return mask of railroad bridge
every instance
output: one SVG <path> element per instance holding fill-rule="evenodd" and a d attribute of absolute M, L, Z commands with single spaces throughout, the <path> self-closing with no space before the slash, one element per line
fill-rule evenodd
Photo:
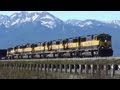
<path fill-rule="evenodd" d="M 108 57 L 106 58 L 86 58 L 82 59 L 78 58 L 72 58 L 64 59 L 66 58 L 60 59 L 38 59 L 32 60 L 28 59 L 24 60 L 1 60 L 0 63 L 0 68 L 1 68 L 5 69 L 4 68 L 8 69 L 19 70 L 21 71 L 22 70 L 34 71 L 43 72 L 54 72 L 67 73 L 82 74 L 99 75 L 104 75 L 108 76 L 113 77 L 116 75 L 120 75 L 120 61 L 119 57 Z"/>

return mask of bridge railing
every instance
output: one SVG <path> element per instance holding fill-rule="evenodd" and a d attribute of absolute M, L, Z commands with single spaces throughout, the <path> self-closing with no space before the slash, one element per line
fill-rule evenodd
<path fill-rule="evenodd" d="M 12 64 L 6 63 L 2 62 L 4 63 L 0 63 L 0 68 L 4 69 L 4 68 L 8 69 L 17 70 L 28 70 L 32 71 L 47 72 L 59 72 L 64 73 L 62 72 L 67 73 L 75 73 L 82 74 L 91 75 L 95 76 L 95 75 L 103 77 L 103 76 L 107 76 L 114 77 L 116 75 L 120 75 L 120 65 L 118 64 L 110 64 L 112 65 L 106 64 L 104 65 L 100 64 L 96 65 L 98 64 L 28 64 L 16 63 Z"/>

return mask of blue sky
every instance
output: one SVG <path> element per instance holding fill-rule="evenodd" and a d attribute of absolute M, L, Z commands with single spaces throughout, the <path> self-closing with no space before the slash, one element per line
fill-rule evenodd
<path fill-rule="evenodd" d="M 83 20 L 90 19 L 94 19 L 104 21 L 102 20 L 106 21 L 115 20 L 120 20 L 120 11 L 47 11 L 49 12 L 55 16 L 65 21 L 69 19 L 76 19 Z M 19 12 L 17 11 L 0 11 L 0 14 L 11 16 L 10 15 L 16 12 Z"/>

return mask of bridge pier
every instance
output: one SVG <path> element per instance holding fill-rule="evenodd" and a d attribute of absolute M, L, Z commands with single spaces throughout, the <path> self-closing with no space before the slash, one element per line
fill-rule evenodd
<path fill-rule="evenodd" d="M 74 68 L 74 73 L 77 73 L 77 65 L 75 63 Z"/>
<path fill-rule="evenodd" d="M 91 74 L 94 75 L 94 66 L 95 65 L 91 64 Z"/>
<path fill-rule="evenodd" d="M 21 62 L 19 65 L 19 70 L 21 70 Z"/>
<path fill-rule="evenodd" d="M 40 64 L 40 71 L 42 71 L 42 64 Z"/>
<path fill-rule="evenodd" d="M 54 72 L 58 72 L 58 67 L 59 69 L 58 64 L 56 64 L 55 69 L 56 67 L 56 71 Z"/>
<path fill-rule="evenodd" d="M 53 72 L 53 64 L 51 64 L 51 72 Z"/>
<path fill-rule="evenodd" d="M 33 71 L 36 71 L 36 64 L 34 64 L 33 69 Z"/>
<path fill-rule="evenodd" d="M 32 63 L 30 69 L 32 72 L 33 68 L 33 64 Z"/>
<path fill-rule="evenodd" d="M 32 64 L 29 64 L 29 69 L 31 72 L 32 68 Z"/>
<path fill-rule="evenodd" d="M 22 65 L 22 70 L 24 70 L 24 66 L 25 67 L 23 63 Z"/>
<path fill-rule="evenodd" d="M 100 69 L 100 65 L 97 65 L 97 71 L 96 72 L 99 77 L 101 72 Z"/>
<path fill-rule="evenodd" d="M 67 64 L 64 64 L 65 69 L 65 73 L 67 73 Z"/>
<path fill-rule="evenodd" d="M 108 65 L 104 65 L 104 69 L 106 77 L 108 74 Z"/>
<path fill-rule="evenodd" d="M 13 70 L 15 70 L 15 64 L 13 64 Z M 6 66 L 5 65 L 5 67 L 6 67 Z"/>
<path fill-rule="evenodd" d="M 111 77 L 114 77 L 115 73 L 115 65 L 113 63 L 111 66 Z"/>
<path fill-rule="evenodd" d="M 88 65 L 86 63 L 85 68 L 85 74 L 88 74 Z"/>
<path fill-rule="evenodd" d="M 41 68 L 43 72 L 44 70 L 44 64 L 41 64 Z"/>
<path fill-rule="evenodd" d="M 34 71 L 36 71 L 36 67 L 37 67 L 35 63 L 34 65 Z"/>
<path fill-rule="evenodd" d="M 40 70 L 40 64 L 38 64 L 38 73 Z"/>
<path fill-rule="evenodd" d="M 23 65 L 24 64 L 21 64 L 20 68 L 21 72 L 23 68 L 22 69 Z"/>
<path fill-rule="evenodd" d="M 72 73 L 72 67 L 70 63 L 69 66 L 69 73 Z"/>
<path fill-rule="evenodd" d="M 82 74 L 82 68 L 80 63 L 79 66 L 79 74 Z"/>
<path fill-rule="evenodd" d="M 46 73 L 46 68 L 47 68 L 46 64 L 44 64 L 44 70 Z"/>
<path fill-rule="evenodd" d="M 17 69 L 18 64 L 16 62 L 15 67 L 16 71 Z"/>
<path fill-rule="evenodd" d="M 38 71 L 38 64 L 36 64 L 35 71 Z"/>
<path fill-rule="evenodd" d="M 25 64 L 25 66 L 24 70 L 27 70 L 27 64 Z"/>
<path fill-rule="evenodd" d="M 49 64 L 47 64 L 47 72 L 49 72 Z"/>
<path fill-rule="evenodd" d="M 60 64 L 60 72 L 62 72 L 62 64 Z"/>

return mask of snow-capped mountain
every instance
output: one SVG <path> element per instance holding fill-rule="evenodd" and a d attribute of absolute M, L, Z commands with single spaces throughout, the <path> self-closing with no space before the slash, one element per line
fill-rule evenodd
<path fill-rule="evenodd" d="M 120 55 L 120 50 L 119 52 L 120 46 L 120 40 L 119 42 L 120 34 L 120 20 L 106 21 L 90 20 L 92 19 L 84 20 L 77 20 L 73 19 L 65 21 L 63 21 L 60 19 L 47 12 L 42 11 L 38 12 L 39 11 L 30 13 L 25 11 L 23 11 L 21 12 L 15 13 L 10 16 L 2 15 L 0 15 L 0 40 L 2 43 L 0 44 L 0 48 L 7 48 L 12 47 L 16 45 L 28 43 L 35 43 L 45 41 L 60 39 L 65 38 L 77 36 L 87 35 L 90 34 L 107 33 L 111 35 L 112 36 L 112 40 L 114 52 L 114 55 Z"/>
<path fill-rule="evenodd" d="M 67 20 L 66 23 L 69 24 L 73 25 L 74 26 L 84 27 L 88 26 L 86 27 L 91 26 L 100 26 L 110 24 L 117 24 L 119 23 L 114 23 L 114 21 L 112 22 L 99 21 L 90 19 L 84 20 L 84 21 L 72 19 L 73 20 Z"/>
<path fill-rule="evenodd" d="M 2 24 L 7 28 L 8 28 L 15 25 L 26 23 L 31 22 L 31 23 L 40 22 L 41 24 L 42 25 L 43 25 L 49 28 L 53 28 L 56 27 L 57 22 L 58 23 L 62 23 L 63 22 L 59 19 L 55 17 L 51 14 L 47 12 L 38 12 L 30 13 L 23 11 L 21 12 L 12 14 L 10 17 L 2 15 L 0 17 L 0 22 L 1 26 Z"/>
<path fill-rule="evenodd" d="M 120 20 L 115 20 L 110 23 L 113 24 L 120 26 Z"/>
<path fill-rule="evenodd" d="M 66 23 L 69 24 L 73 25 L 74 26 L 78 26 L 82 27 L 87 26 L 93 24 L 93 22 L 91 20 L 87 21 L 89 20 L 85 21 L 77 20 L 71 19 L 73 20 L 67 20 Z"/>

